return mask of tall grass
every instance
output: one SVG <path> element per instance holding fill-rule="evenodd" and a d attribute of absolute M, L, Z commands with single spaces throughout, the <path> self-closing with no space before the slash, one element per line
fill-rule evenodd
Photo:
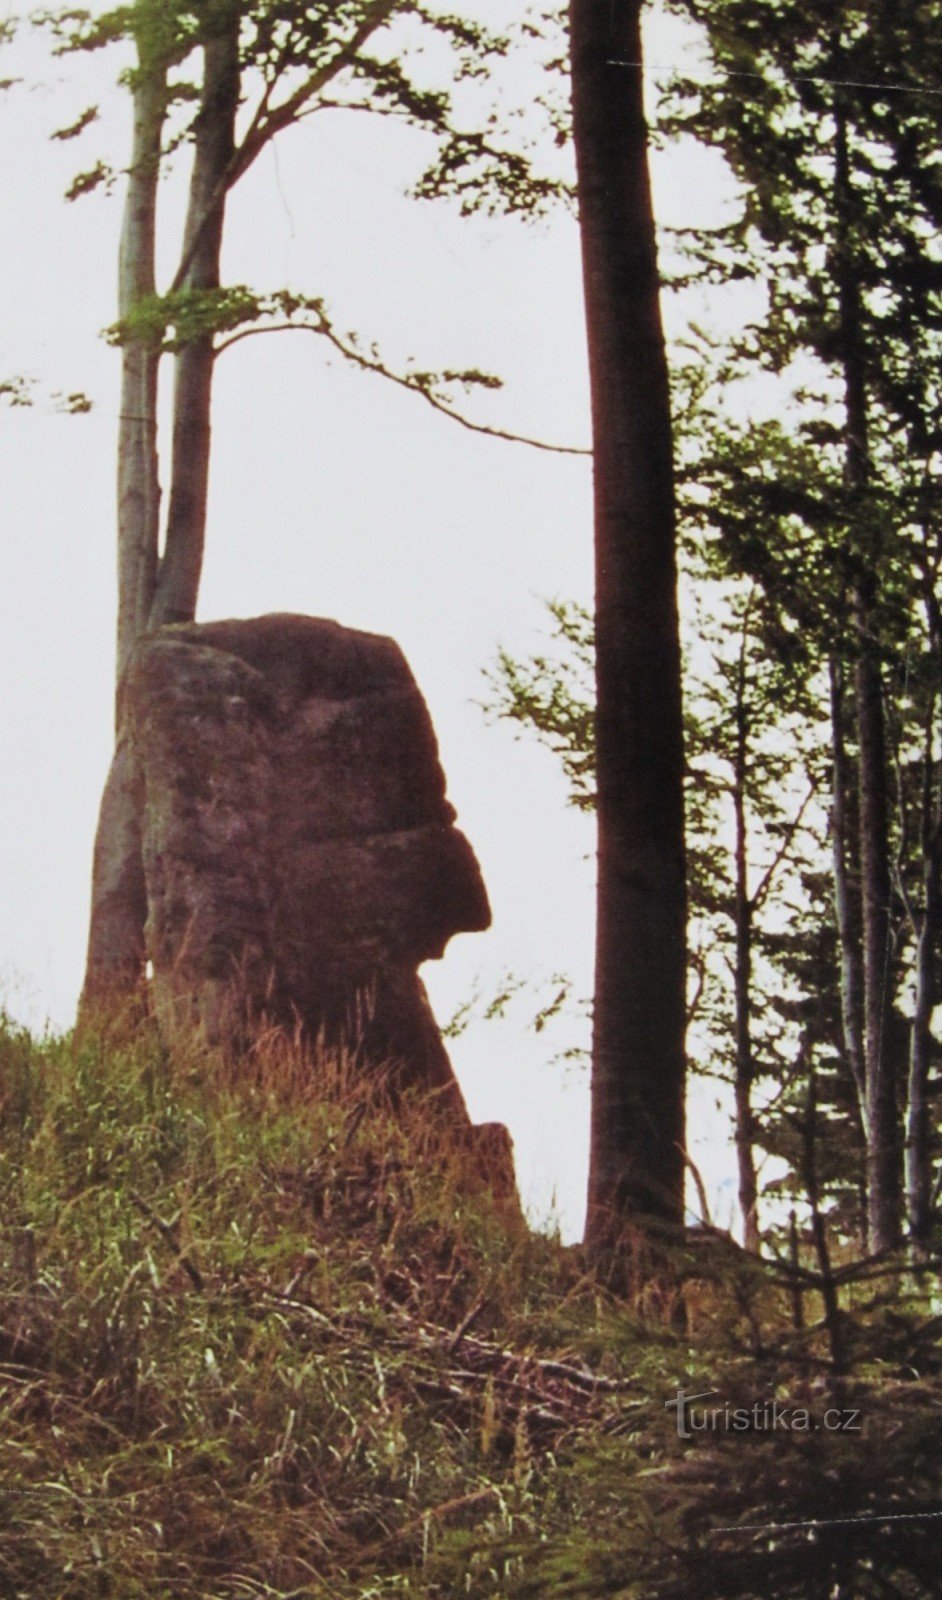
<path fill-rule="evenodd" d="M 0 1595 L 56 1600 L 275 1597 L 476 1597 L 573 1596 L 744 1595 L 934 1593 L 917 1585 L 923 1550 L 914 1530 L 907 1588 L 867 1587 L 839 1590 L 803 1567 L 805 1590 L 789 1587 L 771 1544 L 721 1538 L 703 1561 L 705 1531 L 721 1517 L 746 1522 L 758 1503 L 787 1502 L 789 1473 L 802 1506 L 842 1493 L 925 1496 L 925 1463 L 939 1443 L 941 1400 L 925 1373 L 894 1458 L 895 1479 L 870 1480 L 830 1439 L 784 1466 L 763 1441 L 717 1443 L 695 1454 L 673 1435 L 664 1403 L 679 1382 L 703 1374 L 736 1390 L 771 1379 L 773 1349 L 797 1381 L 813 1383 L 821 1363 L 813 1339 L 801 1361 L 786 1348 L 782 1306 L 760 1282 L 699 1278 L 687 1288 L 688 1326 L 618 1300 L 588 1274 L 579 1252 L 527 1230 L 513 1207 L 482 1192 L 476 1164 L 418 1098 L 395 1106 L 350 1054 L 307 1053 L 272 1037 L 237 1067 L 206 1050 L 167 1054 L 146 1029 L 38 1042 L 6 1022 L 0 1041 Z M 871 1374 L 870 1397 L 888 1407 Z"/>
<path fill-rule="evenodd" d="M 417 1553 L 426 1565 L 440 1529 L 513 1517 L 529 1456 L 522 1407 L 504 1395 L 499 1372 L 451 1382 L 450 1368 L 467 1366 L 461 1346 L 512 1331 L 526 1342 L 529 1325 L 551 1301 L 554 1315 L 530 1343 L 552 1349 L 566 1333 L 565 1301 L 578 1276 L 553 1242 L 529 1235 L 513 1212 L 480 1195 L 477 1173 L 418 1101 L 391 1110 L 380 1084 L 364 1077 L 349 1054 L 309 1056 L 274 1039 L 235 1069 L 208 1051 L 170 1059 L 146 1030 L 120 1041 L 35 1041 L 8 1024 L 0 1037 L 0 1276 L 4 1297 L 0 1345 L 0 1583 L 11 1596 L 261 1595 L 425 1592 L 422 1578 L 408 1575 Z M 571 1425 L 565 1407 L 554 1418 L 551 1402 L 540 1425 L 555 1435 Z"/>

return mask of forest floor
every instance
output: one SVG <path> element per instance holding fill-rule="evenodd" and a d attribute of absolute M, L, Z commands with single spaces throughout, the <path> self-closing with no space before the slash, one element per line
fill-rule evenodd
<path fill-rule="evenodd" d="M 664 1285 L 619 1295 L 589 1270 L 580 1251 L 528 1230 L 512 1207 L 484 1196 L 467 1159 L 448 1150 L 420 1102 L 396 1118 L 343 1058 L 313 1062 L 273 1041 L 236 1075 L 205 1051 L 171 1061 L 149 1034 L 40 1041 L 5 1023 L 0 1047 L 0 1595 L 46 1599 L 369 1600 L 398 1596 L 503 1600 L 736 1600 L 922 1600 L 942 1594 L 942 1365 L 938 1317 L 923 1279 L 894 1271 L 843 1290 L 840 1314 L 846 1371 L 837 1375 L 816 1291 L 796 1297 L 779 1272 L 709 1238 L 674 1253 Z"/>

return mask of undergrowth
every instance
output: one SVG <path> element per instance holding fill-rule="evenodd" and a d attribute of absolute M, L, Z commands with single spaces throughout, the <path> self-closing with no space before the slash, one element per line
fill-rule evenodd
<path fill-rule="evenodd" d="M 398 1596 L 491 1600 L 762 1596 L 860 1600 L 937 1596 L 942 1385 L 932 1339 L 939 1323 L 917 1291 L 845 1312 L 858 1355 L 851 1375 L 831 1376 L 821 1327 L 792 1328 L 785 1295 L 753 1263 L 701 1246 L 675 1263 L 675 1297 L 620 1299 L 588 1272 L 579 1252 L 528 1230 L 512 1207 L 482 1194 L 472 1158 L 449 1146 L 420 1102 L 392 1108 L 346 1056 L 313 1059 L 273 1041 L 235 1071 L 205 1052 L 171 1060 L 150 1035 L 37 1041 L 8 1023 L 0 1034 L 0 1593 L 9 1597 L 370 1600 Z M 680 1439 L 669 1402 L 679 1386 L 742 1407 L 777 1396 L 819 1417 L 828 1405 L 857 1412 L 860 1431 L 730 1431 Z"/>

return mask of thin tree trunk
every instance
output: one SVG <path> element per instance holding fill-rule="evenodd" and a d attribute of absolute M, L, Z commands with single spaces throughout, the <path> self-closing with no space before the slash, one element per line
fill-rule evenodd
<path fill-rule="evenodd" d="M 866 525 L 866 500 L 870 472 L 867 389 L 861 322 L 860 294 L 849 239 L 850 175 L 846 119 L 838 110 L 835 177 L 835 209 L 838 231 L 838 295 L 845 391 L 846 435 L 845 480 L 862 515 L 859 576 L 854 593 L 854 616 L 858 651 L 854 677 L 859 751 L 858 768 L 860 860 L 863 937 L 863 995 L 867 1122 L 868 1216 L 870 1249 L 876 1251 L 894 1246 L 900 1238 L 902 1189 L 895 1053 L 892 1048 L 891 920 L 890 916 L 891 881 L 888 836 L 887 777 L 882 682 L 876 612 L 879 551 Z"/>
<path fill-rule="evenodd" d="M 935 695 L 926 715 L 921 827 L 923 899 L 923 915 L 916 946 L 914 1015 L 911 1025 L 904 1165 L 907 1211 L 911 1237 L 917 1254 L 927 1253 L 932 1217 L 931 1122 L 928 1083 L 934 1043 L 931 1022 L 937 995 L 936 956 L 942 925 L 942 795 L 938 791 L 934 746 Z M 942 661 L 942 621 L 931 587 L 928 600 L 930 646 L 936 663 Z"/>
<path fill-rule="evenodd" d="M 155 589 L 158 554 L 160 494 L 157 449 L 157 392 L 160 342 L 136 337 L 131 329 L 123 344 L 117 480 L 118 608 L 115 724 L 118 743 L 100 808 L 93 863 L 90 923 L 82 1011 L 106 1006 L 136 990 L 143 975 L 145 903 L 140 848 L 138 790 L 129 751 L 121 731 L 121 684 L 136 642 L 147 625 Z M 119 254 L 118 311 L 123 321 L 155 294 L 156 213 L 162 137 L 167 105 L 167 63 L 150 61 L 142 46 L 133 93 L 133 138 Z"/>
<path fill-rule="evenodd" d="M 792 1320 L 794 1329 L 799 1332 L 804 1331 L 805 1325 L 803 1286 L 800 1273 L 801 1266 L 799 1233 L 796 1212 L 792 1208 L 789 1219 L 789 1260 L 792 1270 L 790 1292 L 792 1307 Z"/>
<path fill-rule="evenodd" d="M 818 1120 L 817 1115 L 817 1081 L 813 1065 L 809 1074 L 806 1112 L 802 1127 L 803 1163 L 802 1175 L 810 1205 L 812 1234 L 821 1282 L 824 1321 L 828 1336 L 833 1370 L 840 1374 L 846 1370 L 846 1354 L 843 1324 L 837 1290 L 832 1271 L 826 1224 L 820 1205 L 821 1200 L 817 1161 Z"/>
<path fill-rule="evenodd" d="M 682 1225 L 684 1173 L 685 884 L 680 650 L 676 593 L 675 518 L 670 408 L 649 174 L 641 60 L 640 0 L 570 0 L 572 87 L 594 443 L 598 833 L 598 892 L 590 1170 L 586 1240 L 592 1249 L 605 1249 L 631 1226 Z"/>
<path fill-rule="evenodd" d="M 740 656 L 735 713 L 736 735 L 733 778 L 735 879 L 734 923 L 735 941 L 734 996 L 735 1081 L 735 1138 L 739 1183 L 739 1200 L 743 1222 L 745 1248 L 754 1253 L 759 1251 L 758 1206 L 758 1188 L 754 1150 L 754 1123 L 751 1098 L 754 1076 L 751 1019 L 753 908 L 749 892 L 747 844 L 746 786 L 748 754 L 748 720 L 745 702 L 745 681 L 746 619 Z"/>
<path fill-rule="evenodd" d="M 901 1221 L 901 1188 L 899 1126 L 895 1061 L 892 1045 L 890 883 L 885 748 L 881 680 L 878 665 L 865 655 L 856 665 L 856 691 L 860 748 L 859 767 L 860 847 L 864 945 L 864 1003 L 868 1125 L 868 1208 L 870 1248 L 874 1251 L 892 1247 L 899 1241 Z"/>
<path fill-rule="evenodd" d="M 150 626 L 194 619 L 205 540 L 211 434 L 211 392 L 215 357 L 213 333 L 202 334 L 185 345 L 176 359 L 171 484 L 166 538 L 150 618 Z M 217 34 L 204 44 L 204 75 L 201 105 L 196 122 L 194 157 L 182 254 L 190 261 L 183 289 L 199 292 L 220 287 L 220 260 L 225 211 L 226 177 L 231 168 L 240 85 L 237 7 L 229 7 Z"/>
<path fill-rule="evenodd" d="M 129 339 L 125 346 L 119 457 L 118 525 L 119 585 L 117 748 L 102 803 L 94 853 L 90 931 L 82 1011 L 105 1009 L 138 989 L 144 976 L 146 903 L 140 848 L 139 786 L 121 722 L 121 682 L 136 644 L 149 628 L 194 617 L 204 541 L 209 457 L 213 335 L 208 333 L 187 344 L 177 357 L 170 498 L 164 553 L 158 562 L 159 510 L 156 434 L 157 376 L 160 346 Z M 239 91 L 238 6 L 232 5 L 203 47 L 204 79 L 197 125 L 183 253 L 191 256 L 185 288 L 197 290 L 218 288 L 225 191 L 219 187 L 232 157 Z M 166 68 L 142 66 L 134 93 L 134 141 L 121 246 L 119 309 L 123 319 L 156 292 L 154 259 L 161 134 L 166 107 Z M 206 209 L 212 196 L 219 196 L 208 218 Z"/>
<path fill-rule="evenodd" d="M 863 1029 L 863 976 L 861 952 L 859 902 L 852 881 L 853 835 L 849 810 L 849 799 L 852 779 L 845 738 L 845 690 L 842 664 L 835 657 L 829 662 L 832 739 L 832 781 L 831 836 L 835 916 L 840 950 L 840 995 L 843 1047 L 857 1093 L 861 1130 L 866 1139 L 867 1099 Z"/>
<path fill-rule="evenodd" d="M 153 600 L 157 572 L 160 495 L 157 446 L 157 394 L 160 340 L 136 338 L 131 332 L 122 347 L 122 377 L 118 446 L 117 512 L 118 516 L 118 595 L 117 686 L 138 638 L 145 628 Z M 120 320 L 131 318 L 137 308 L 156 295 L 155 268 L 157 195 L 163 130 L 167 101 L 166 67 L 151 67 L 142 59 L 133 97 L 133 143 L 119 252 L 118 307 Z"/>
<path fill-rule="evenodd" d="M 915 976 L 916 992 L 910 1047 L 905 1155 L 905 1181 L 910 1232 L 917 1250 L 925 1252 L 928 1247 L 931 1219 L 930 1109 L 928 1087 L 933 1039 L 930 1025 L 936 997 L 935 954 L 942 922 L 942 874 L 937 833 L 924 858 L 923 882 L 924 906 L 916 953 Z"/>

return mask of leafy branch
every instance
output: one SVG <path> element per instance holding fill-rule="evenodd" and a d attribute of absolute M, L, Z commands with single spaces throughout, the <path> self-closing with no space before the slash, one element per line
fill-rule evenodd
<path fill-rule="evenodd" d="M 258 294 L 243 284 L 205 291 L 186 288 L 140 300 L 129 315 L 104 330 L 105 339 L 114 347 L 133 343 L 171 353 L 202 337 L 223 335 L 215 347 L 217 356 L 248 338 L 267 333 L 308 332 L 324 338 L 344 359 L 363 371 L 378 375 L 424 400 L 429 406 L 472 432 L 556 454 L 589 456 L 589 448 L 557 444 L 473 420 L 455 408 L 453 390 L 496 390 L 502 387 L 502 379 L 478 369 L 446 369 L 436 372 L 410 366 L 398 370 L 383 357 L 374 341 L 366 346 L 357 334 L 337 328 L 323 299 L 282 290 L 266 295 Z"/>
<path fill-rule="evenodd" d="M 360 369 L 382 377 L 422 399 L 435 410 L 470 431 L 508 442 L 520 443 L 545 452 L 589 457 L 589 448 L 557 444 L 474 420 L 456 408 L 451 393 L 456 386 L 468 392 L 474 389 L 496 390 L 502 386 L 502 379 L 476 369 L 446 369 L 438 373 L 409 367 L 397 371 L 380 353 L 374 342 L 366 349 L 356 334 L 337 329 L 322 299 L 298 296 L 285 291 L 257 300 L 256 325 L 239 328 L 220 341 L 216 353 L 221 353 L 244 339 L 263 333 L 305 331 L 323 337 L 344 359 Z"/>

